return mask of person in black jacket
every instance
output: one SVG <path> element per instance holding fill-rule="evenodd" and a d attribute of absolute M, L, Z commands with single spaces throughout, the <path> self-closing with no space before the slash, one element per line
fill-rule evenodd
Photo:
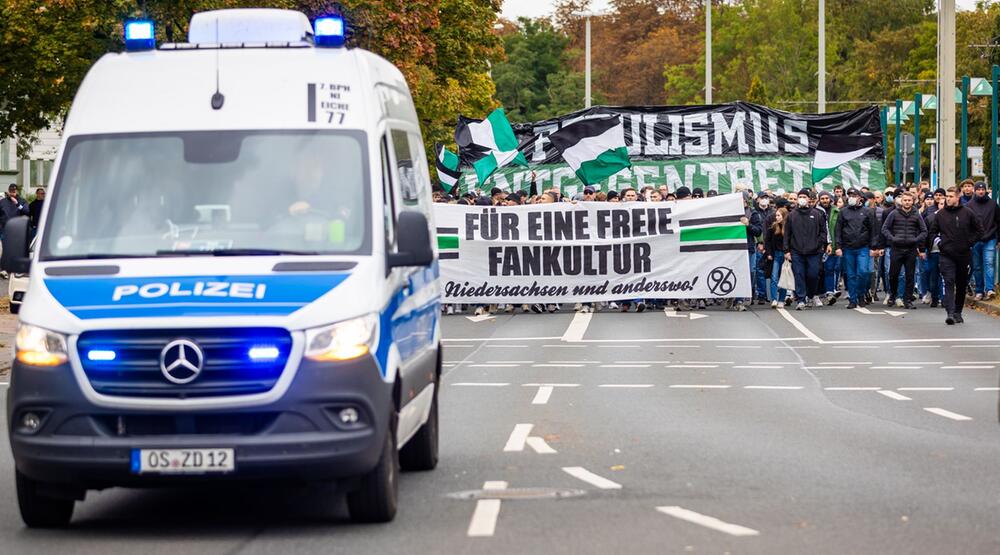
<path fill-rule="evenodd" d="M 795 275 L 796 311 L 805 308 L 810 297 L 818 308 L 824 305 L 818 295 L 820 287 L 818 282 L 822 254 L 830 251 L 827 222 L 823 212 L 815 207 L 810 207 L 811 192 L 807 189 L 801 189 L 797 197 L 798 208 L 790 212 L 784 231 L 784 248 L 786 261 L 790 261 Z"/>
<path fill-rule="evenodd" d="M 973 200 L 964 205 L 975 214 L 983 228 L 983 233 L 980 239 L 973 247 L 972 260 L 972 272 L 974 276 L 976 299 L 981 300 L 985 298 L 990 301 L 995 295 L 995 263 L 998 229 L 1000 225 L 1000 206 L 988 195 L 986 185 L 979 181 L 975 186 Z"/>
<path fill-rule="evenodd" d="M 842 257 L 849 298 L 848 310 L 867 305 L 865 295 L 868 285 L 868 276 L 871 270 L 871 259 L 878 245 L 878 230 L 873 211 L 864 206 L 860 192 L 852 187 L 847 194 L 847 206 L 840 211 L 835 227 L 835 243 L 837 247 L 836 254 Z"/>
<path fill-rule="evenodd" d="M 927 237 L 927 230 L 923 218 L 913 207 L 915 199 L 910 193 L 903 193 L 899 208 L 889 213 L 882 227 L 882 233 L 891 248 L 889 305 L 898 290 L 900 272 L 905 266 L 905 287 L 902 300 L 904 307 L 908 309 L 916 308 L 911 301 L 915 284 L 915 269 L 918 252 L 918 247 L 923 247 Z M 921 258 L 927 255 L 920 253 Z"/>
<path fill-rule="evenodd" d="M 937 212 L 931 222 L 930 236 L 939 239 L 941 273 L 944 280 L 944 305 L 947 312 L 946 324 L 951 325 L 964 322 L 962 315 L 969 275 L 972 247 L 983 235 L 983 227 L 973 212 L 961 204 L 959 190 L 955 187 L 949 187 L 947 191 L 945 207 Z"/>

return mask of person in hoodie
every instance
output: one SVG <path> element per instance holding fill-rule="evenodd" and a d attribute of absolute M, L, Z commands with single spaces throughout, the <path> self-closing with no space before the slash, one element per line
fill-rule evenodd
<path fill-rule="evenodd" d="M 903 193 L 900 198 L 900 206 L 888 214 L 882 228 L 882 234 L 891 248 L 889 302 L 890 306 L 898 290 L 900 271 L 905 268 L 905 286 L 902 296 L 903 307 L 910 309 L 916 308 L 911 301 L 915 283 L 915 268 L 918 255 L 918 248 L 922 249 L 927 238 L 927 230 L 924 220 L 914 207 L 915 198 L 909 193 Z M 923 258 L 925 254 L 921 253 L 919 257 Z"/>
<path fill-rule="evenodd" d="M 822 285 L 826 294 L 826 301 L 828 305 L 833 305 L 839 297 L 837 289 L 837 278 L 841 270 L 842 258 L 838 253 L 838 246 L 834 232 L 840 212 L 836 205 L 834 195 L 825 191 L 819 194 L 819 207 L 826 213 L 828 232 L 833 253 L 825 257 L 822 270 Z"/>
<path fill-rule="evenodd" d="M 1000 207 L 995 200 L 989 196 L 985 183 L 979 181 L 975 186 L 973 201 L 965 204 L 976 216 L 983 229 L 983 234 L 972 250 L 972 269 L 975 285 L 975 299 L 980 300 L 984 299 L 989 300 L 995 298 L 995 262 L 998 234 L 1000 227 Z"/>
<path fill-rule="evenodd" d="M 873 210 L 864 206 L 860 192 L 852 187 L 847 193 L 847 206 L 840 211 L 835 226 L 835 237 L 836 253 L 842 260 L 847 284 L 849 303 L 846 308 L 851 309 L 867 305 L 866 294 L 872 258 L 878 247 L 878 236 L 880 231 L 877 226 Z"/>
<path fill-rule="evenodd" d="M 922 301 L 925 305 L 929 303 L 931 308 L 935 308 L 939 305 L 942 291 L 942 284 L 939 267 L 940 253 L 939 247 L 934 237 L 929 232 L 925 247 L 926 256 L 920 261 L 921 270 L 918 274 L 919 287 L 922 292 Z M 936 195 L 929 192 L 924 194 L 924 205 L 919 209 L 928 230 L 935 214 L 940 209 L 937 200 Z"/>
<path fill-rule="evenodd" d="M 797 207 L 789 213 L 784 232 L 784 249 L 786 261 L 791 262 L 795 278 L 796 310 L 803 310 L 810 298 L 817 308 L 824 305 L 818 295 L 820 287 L 818 281 L 822 254 L 831 252 L 825 215 L 821 210 L 810 206 L 811 193 L 809 189 L 801 189 L 797 196 Z"/>
<path fill-rule="evenodd" d="M 961 204 L 959 190 L 955 187 L 947 189 L 945 207 L 937 212 L 932 219 L 929 233 L 938 243 L 940 250 L 940 263 L 941 273 L 944 280 L 944 305 L 947 312 L 946 325 L 952 325 L 965 322 L 962 316 L 973 246 L 981 237 L 984 231 L 982 225 L 971 210 Z"/>
<path fill-rule="evenodd" d="M 757 195 L 752 216 L 751 223 L 756 219 L 762 232 L 754 237 L 756 248 L 756 260 L 754 266 L 756 276 L 754 280 L 755 297 L 758 304 L 767 304 L 767 279 L 770 275 L 772 264 L 766 261 L 765 248 L 763 241 L 764 230 L 774 217 L 775 209 L 771 205 L 771 200 L 767 192 L 761 191 Z M 748 226 L 748 234 L 751 230 L 752 226 Z"/>

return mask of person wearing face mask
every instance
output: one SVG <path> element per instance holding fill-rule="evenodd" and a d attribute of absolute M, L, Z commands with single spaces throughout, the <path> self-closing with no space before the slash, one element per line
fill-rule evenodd
<path fill-rule="evenodd" d="M 825 257 L 821 271 L 821 285 L 826 294 L 826 303 L 831 306 L 837 301 L 840 295 L 836 285 L 837 277 L 840 271 L 841 257 L 836 254 L 838 248 L 834 232 L 840 211 L 835 204 L 834 197 L 831 193 L 824 191 L 819 196 L 818 207 L 823 210 L 826 216 L 829 236 L 834 253 Z"/>
<path fill-rule="evenodd" d="M 810 205 L 811 191 L 803 188 L 797 195 L 797 208 L 789 213 L 788 219 L 784 232 L 784 248 L 786 261 L 791 261 L 795 280 L 795 289 L 797 302 L 796 310 L 803 310 L 810 300 L 818 307 L 823 306 L 822 300 L 817 296 L 820 288 L 818 282 L 822 253 L 831 253 L 826 219 L 822 211 Z"/>
<path fill-rule="evenodd" d="M 871 259 L 876 252 L 878 243 L 878 233 L 874 213 L 871 209 L 864 206 L 859 191 L 853 188 L 847 192 L 847 205 L 840 213 L 835 225 L 836 254 L 842 257 L 849 299 L 848 310 L 869 304 L 864 296 L 868 285 L 868 276 L 871 271 Z"/>
<path fill-rule="evenodd" d="M 920 261 L 918 275 L 918 287 L 921 291 L 922 304 L 929 304 L 931 308 L 935 308 L 939 305 L 942 288 L 939 267 L 939 260 L 940 254 L 938 244 L 929 233 L 925 246 L 926 257 Z M 934 193 L 926 192 L 924 196 L 924 205 L 919 210 L 928 230 L 935 214 L 939 209 Z"/>
<path fill-rule="evenodd" d="M 944 305 L 947 312 L 946 324 L 951 325 L 964 322 L 962 311 L 964 307 L 966 285 L 969 278 L 969 268 L 971 260 L 972 247 L 983 235 L 983 227 L 972 211 L 961 204 L 959 190 L 951 186 L 947 191 L 946 206 L 933 217 L 929 234 L 939 240 L 941 273 L 944 281 Z"/>
<path fill-rule="evenodd" d="M 973 247 L 972 256 L 972 264 L 975 287 L 975 300 L 992 300 L 995 296 L 995 261 L 998 233 L 1000 226 L 1000 207 L 989 195 L 985 183 L 979 181 L 975 186 L 973 200 L 965 205 L 975 214 L 984 231 L 981 237 Z"/>
<path fill-rule="evenodd" d="M 771 263 L 766 261 L 765 252 L 765 246 L 763 240 L 763 231 L 774 217 L 775 210 L 771 205 L 770 197 L 766 192 L 760 191 L 757 196 L 751 219 L 759 222 L 760 233 L 754 237 L 756 248 L 756 262 L 754 266 L 756 276 L 754 280 L 755 297 L 758 304 L 762 305 L 767 303 L 767 279 L 770 275 Z M 748 233 L 752 229 L 748 227 Z"/>
<path fill-rule="evenodd" d="M 891 248 L 890 259 L 890 306 L 898 290 L 900 272 L 905 266 L 905 286 L 901 300 L 904 308 L 911 309 L 915 308 L 911 300 L 915 283 L 914 274 L 916 261 L 918 254 L 918 247 L 922 248 L 927 236 L 927 229 L 921 216 L 913 207 L 915 198 L 907 192 L 900 195 L 900 207 L 889 213 L 882 227 L 882 233 Z M 926 254 L 921 252 L 920 257 L 924 258 Z"/>

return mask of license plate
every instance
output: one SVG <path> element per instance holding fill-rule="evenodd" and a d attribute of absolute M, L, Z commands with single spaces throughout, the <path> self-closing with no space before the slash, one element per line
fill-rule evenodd
<path fill-rule="evenodd" d="M 131 471 L 136 474 L 152 473 L 161 474 L 189 474 L 222 473 L 235 471 L 235 459 L 234 450 L 230 448 L 220 449 L 133 449 L 131 453 Z"/>

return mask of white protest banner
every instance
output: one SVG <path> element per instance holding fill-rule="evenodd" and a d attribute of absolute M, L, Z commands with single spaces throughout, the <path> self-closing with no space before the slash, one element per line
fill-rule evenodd
<path fill-rule="evenodd" d="M 550 303 L 646 299 L 746 298 L 751 294 L 746 228 L 740 221 L 744 214 L 743 198 L 738 193 L 703 199 L 650 203 L 646 202 L 618 203 L 592 202 L 541 204 L 510 207 L 465 206 L 441 204 L 434 205 L 444 303 Z"/>

